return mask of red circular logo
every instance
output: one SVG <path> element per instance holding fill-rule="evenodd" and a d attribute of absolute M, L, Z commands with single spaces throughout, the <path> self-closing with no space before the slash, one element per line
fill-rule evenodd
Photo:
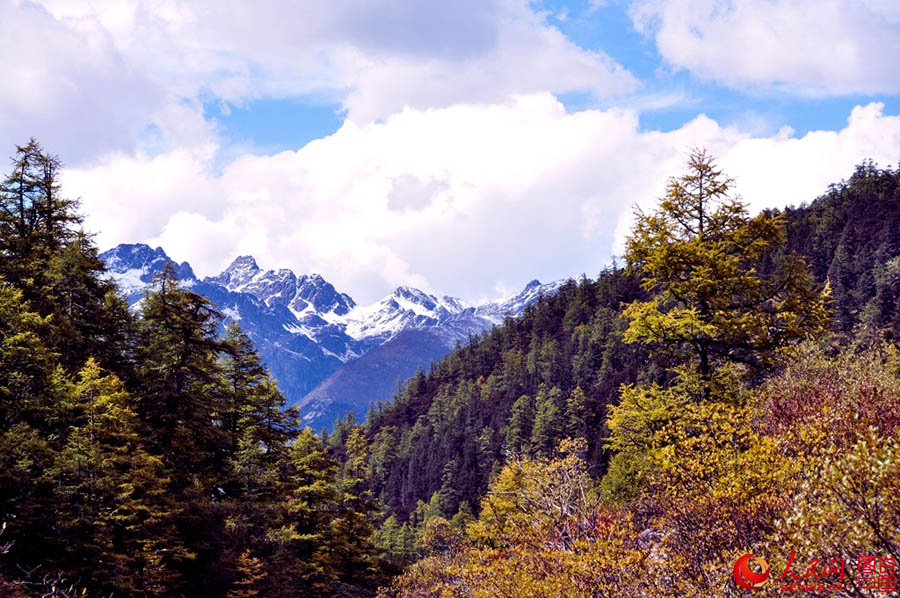
<path fill-rule="evenodd" d="M 760 557 L 755 557 L 751 552 L 740 557 L 735 563 L 733 570 L 733 576 L 737 584 L 746 589 L 757 589 L 769 578 L 769 567 L 765 560 Z M 749 562 L 752 558 L 760 568 L 761 572 L 757 573 L 753 572 L 749 567 Z"/>

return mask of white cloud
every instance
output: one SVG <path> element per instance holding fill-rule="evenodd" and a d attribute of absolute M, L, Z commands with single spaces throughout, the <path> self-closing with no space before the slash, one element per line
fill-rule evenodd
<path fill-rule="evenodd" d="M 895 167 L 900 159 L 900 117 L 883 115 L 883 104 L 872 103 L 852 109 L 845 128 L 838 131 L 812 131 L 799 138 L 792 137 L 789 128 L 772 137 L 746 139 L 732 147 L 721 159 L 721 165 L 735 177 L 739 191 L 755 208 L 782 207 L 788 202 L 797 204 L 811 200 L 824 192 L 827 185 L 850 177 L 854 166 L 867 157 L 884 167 Z"/>
<path fill-rule="evenodd" d="M 215 130 L 203 118 L 202 103 L 212 101 L 244 103 L 263 98 L 287 98 L 311 95 L 344 105 L 350 118 L 361 124 L 386 117 L 406 106 L 425 109 L 465 102 L 499 102 L 513 93 L 584 91 L 606 99 L 634 91 L 638 82 L 604 53 L 581 49 L 545 21 L 545 14 L 533 11 L 529 0 L 461 0 L 454 2 L 339 0 L 320 2 L 217 0 L 41 0 L 37 2 L 0 0 L 0 54 L 13 58 L 0 64 L 0 77 L 5 83 L 0 103 L 0 139 L 7 147 L 32 135 L 76 163 L 114 149 L 140 149 L 157 151 L 215 140 Z"/>
<path fill-rule="evenodd" d="M 490 102 L 501 101 L 512 93 L 588 91 L 600 98 L 613 98 L 635 90 L 638 85 L 636 80 L 618 64 L 601 52 L 582 50 L 526 7 L 510 1 L 502 25 L 495 29 L 491 47 L 483 49 L 483 54 L 455 60 L 422 60 L 418 57 L 384 60 L 377 56 L 359 56 L 353 81 L 357 81 L 345 103 L 351 117 L 364 121 L 398 111 L 405 106 L 417 108 L 440 107 L 462 102 Z"/>
<path fill-rule="evenodd" d="M 900 93 L 900 4 L 893 0 L 636 0 L 630 10 L 637 29 L 654 37 L 660 54 L 672 66 L 689 70 L 699 77 L 714 80 L 735 88 L 779 88 L 805 94 Z"/>
<path fill-rule="evenodd" d="M 38 137 L 48 148 L 67 157 L 131 146 L 144 125 L 147 113 L 159 104 L 165 92 L 151 80 L 134 70 L 121 59 L 108 32 L 95 22 L 62 23 L 37 5 L 29 3 L 15 4 L 0 0 L 0 69 L 0 80 L 4 84 L 0 96 L 0 137 L 4 151 L 11 151 L 14 143 L 23 143 L 31 136 Z"/>
<path fill-rule="evenodd" d="M 190 260 L 200 273 L 217 273 L 234 254 L 253 253 L 266 265 L 318 271 L 365 302 L 402 283 L 476 299 L 493 294 L 494 288 L 515 289 L 530 279 L 595 273 L 621 244 L 634 202 L 652 202 L 662 191 L 667 176 L 680 172 L 687 147 L 703 144 L 719 156 L 755 209 L 811 199 L 865 156 L 893 164 L 900 149 L 898 118 L 884 116 L 878 103 L 855 109 L 843 131 L 769 135 L 757 118 L 727 128 L 702 115 L 671 132 L 640 131 L 637 111 L 669 105 L 683 97 L 672 89 L 628 98 L 634 108 L 566 112 L 555 96 L 577 90 L 613 101 L 639 87 L 635 79 L 605 54 L 580 48 L 547 22 L 550 14 L 530 0 L 460 0 L 456 2 L 333 0 L 328 2 L 173 0 L 0 0 L 0 54 L 16 58 L 0 62 L 0 140 L 7 149 L 33 135 L 74 167 L 65 174 L 66 192 L 82 197 L 89 225 L 104 248 L 120 242 L 150 241 L 161 244 L 176 258 Z M 737 87 L 785 87 L 806 92 L 897 91 L 900 8 L 890 0 L 834 0 L 778 0 L 732 3 L 721 0 L 638 0 L 632 7 L 635 23 L 655 37 L 663 57 L 674 66 Z M 203 104 L 308 95 L 323 96 L 346 107 L 348 118 L 336 134 L 275 156 L 239 156 L 236 147 L 223 147 L 213 123 L 204 117 Z M 239 157 L 222 167 L 222 155 Z"/>
<path fill-rule="evenodd" d="M 337 133 L 298 150 L 269 157 L 243 157 L 216 173 L 211 169 L 213 149 L 174 151 L 154 158 L 117 156 L 94 168 L 68 171 L 64 183 L 67 191 L 83 196 L 89 227 L 98 232 L 101 248 L 120 242 L 148 241 L 162 245 L 175 259 L 191 261 L 200 274 L 214 274 L 237 254 L 252 253 L 265 267 L 290 267 L 299 272 L 317 271 L 361 301 L 375 300 L 400 283 L 473 299 L 494 295 L 494 288 L 515 289 L 534 277 L 545 280 L 583 273 L 594 275 L 620 245 L 632 204 L 652 205 L 663 190 L 667 176 L 681 173 L 688 148 L 699 144 L 713 151 L 754 210 L 810 200 L 824 191 L 827 185 L 849 175 L 854 165 L 867 156 L 888 165 L 900 154 L 900 117 L 884 116 L 878 104 L 855 108 L 845 128 L 836 132 L 812 132 L 797 139 L 786 130 L 772 137 L 758 137 L 702 116 L 671 132 L 640 131 L 635 111 L 615 109 L 568 113 L 552 95 L 535 94 L 492 105 L 462 105 L 430 110 L 407 109 L 378 124 L 357 125 L 348 120 Z"/>

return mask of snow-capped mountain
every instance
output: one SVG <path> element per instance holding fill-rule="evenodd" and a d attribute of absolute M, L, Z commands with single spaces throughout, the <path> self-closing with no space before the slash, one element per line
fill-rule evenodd
<path fill-rule="evenodd" d="M 542 296 L 554 294 L 565 281 L 561 280 L 545 284 L 535 279 L 529 282 L 520 293 L 509 297 L 481 304 L 475 310 L 475 316 L 489 320 L 494 324 L 501 324 L 505 317 L 513 317 L 522 313 L 528 305 L 532 304 Z"/>
<path fill-rule="evenodd" d="M 217 276 L 204 279 L 205 282 L 221 285 L 230 291 L 250 293 L 270 306 L 274 304 L 284 305 L 299 319 L 311 314 L 333 321 L 338 321 L 357 305 L 349 295 L 339 292 L 319 274 L 297 276 L 289 269 L 262 271 L 252 256 L 239 256 L 227 269 Z"/>
<path fill-rule="evenodd" d="M 371 306 L 359 307 L 348 314 L 345 320 L 347 333 L 358 339 L 374 337 L 386 341 L 405 329 L 433 327 L 464 311 L 467 307 L 461 300 L 447 296 L 439 298 L 414 288 L 401 285 L 392 294 Z"/>
<path fill-rule="evenodd" d="M 130 304 L 136 303 L 142 296 L 145 289 L 152 281 L 154 276 L 161 271 L 164 265 L 171 260 L 161 248 L 153 249 L 144 244 L 122 244 L 100 255 L 108 270 L 112 274 L 124 296 L 128 298 Z M 187 285 L 191 285 L 197 281 L 193 271 L 186 261 L 176 267 L 176 276 Z"/>
<path fill-rule="evenodd" d="M 288 271 L 281 271 L 282 285 L 274 272 L 260 272 L 252 258 L 238 258 L 226 271 L 216 277 L 198 280 L 186 262 L 176 269 L 176 274 L 183 284 L 212 301 L 226 317 L 223 326 L 236 322 L 248 333 L 288 400 L 294 403 L 347 361 L 356 358 L 364 352 L 363 344 L 344 333 L 342 327 L 329 323 L 313 311 L 299 318 L 288 306 L 297 297 L 296 304 L 316 294 L 305 284 L 297 285 L 297 278 Z M 106 263 L 109 273 L 118 283 L 133 309 L 139 309 L 142 296 L 154 277 L 170 259 L 161 248 L 153 249 L 145 245 L 121 245 L 100 255 Z"/>
<path fill-rule="evenodd" d="M 565 281 L 542 284 L 534 279 L 518 294 L 472 307 L 455 298 L 445 296 L 440 298 L 406 287 L 400 287 L 389 296 L 373 305 L 359 308 L 349 313 L 346 320 L 348 333 L 364 342 L 371 339 L 379 339 L 379 343 L 359 358 L 347 362 L 302 398 L 299 403 L 304 421 L 315 428 L 329 426 L 348 411 L 353 411 L 359 421 L 371 402 L 388 400 L 403 381 L 414 375 L 418 368 L 427 369 L 432 361 L 442 358 L 459 342 L 503 322 L 504 318 L 517 316 L 543 295 L 553 295 Z"/>
<path fill-rule="evenodd" d="M 249 334 L 289 402 L 299 404 L 304 422 L 316 428 L 330 427 L 338 416 L 351 409 L 361 418 L 372 400 L 388 400 L 396 385 L 451 350 L 454 345 L 503 321 L 506 316 L 515 317 L 541 296 L 556 292 L 562 281 L 545 285 L 533 280 L 517 295 L 472 307 L 451 296 L 438 297 L 403 285 L 385 298 L 369 306 L 357 306 L 354 300 L 317 274 L 298 276 L 289 269 L 262 270 L 252 256 L 239 256 L 220 274 L 198 280 L 187 261 L 176 266 L 176 274 L 183 284 L 212 301 L 226 317 L 223 325 L 237 323 Z M 118 246 L 100 255 L 132 307 L 138 310 L 143 293 L 170 259 L 161 248 L 132 244 Z"/>

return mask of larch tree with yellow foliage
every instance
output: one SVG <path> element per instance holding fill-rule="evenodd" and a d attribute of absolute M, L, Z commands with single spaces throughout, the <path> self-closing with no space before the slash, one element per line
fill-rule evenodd
<path fill-rule="evenodd" d="M 800 256 L 782 254 L 786 223 L 780 215 L 765 213 L 750 218 L 746 205 L 733 192 L 734 181 L 722 173 L 706 150 L 691 151 L 687 173 L 669 181 L 666 194 L 653 212 L 639 212 L 626 246 L 625 257 L 629 268 L 641 277 L 641 285 L 650 297 L 629 303 L 623 313 L 630 322 L 624 336 L 626 342 L 647 344 L 670 357 L 674 365 L 675 381 L 668 387 L 624 385 L 619 405 L 610 409 L 608 447 L 617 452 L 604 482 L 606 496 L 622 501 L 635 497 L 647 473 L 660 460 L 653 454 L 671 444 L 673 422 L 699 404 L 726 403 L 737 408 L 746 403 L 748 383 L 754 373 L 772 366 L 784 348 L 824 333 L 830 318 L 827 288 L 819 289 Z"/>
<path fill-rule="evenodd" d="M 717 168 L 714 159 L 704 150 L 693 150 L 688 158 L 688 173 L 671 179 L 657 209 L 647 214 L 639 210 L 633 230 L 627 241 L 625 258 L 629 267 L 642 277 L 642 286 L 651 296 L 648 300 L 632 302 L 624 311 L 630 322 L 625 341 L 651 343 L 678 353 L 700 377 L 702 398 L 710 398 L 716 366 L 724 362 L 741 363 L 756 367 L 768 365 L 779 348 L 822 332 L 830 318 L 825 295 L 816 285 L 802 258 L 790 254 L 774 267 L 770 261 L 784 238 L 785 224 L 783 216 L 764 213 L 751 219 L 746 206 L 733 192 L 734 181 Z"/>

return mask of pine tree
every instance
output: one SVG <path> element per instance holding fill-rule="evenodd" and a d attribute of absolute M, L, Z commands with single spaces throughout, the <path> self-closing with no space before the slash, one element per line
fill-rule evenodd
<path fill-rule="evenodd" d="M 611 408 L 607 423 L 610 433 L 606 446 L 616 451 L 603 485 L 607 492 L 619 498 L 631 498 L 638 494 L 656 455 L 678 440 L 672 433 L 687 426 L 681 421 L 696 409 L 727 410 L 741 406 L 747 399 L 746 387 L 754 379 L 734 367 L 738 364 L 757 369 L 772 365 L 781 348 L 824 333 L 830 316 L 826 293 L 818 290 L 802 259 L 794 254 L 782 255 L 778 264 L 768 264 L 783 242 L 784 218 L 766 213 L 750 219 L 744 204 L 730 194 L 731 183 L 704 151 L 694 151 L 689 158 L 688 173 L 671 181 L 657 211 L 650 214 L 640 213 L 626 247 L 628 266 L 641 275 L 643 288 L 653 295 L 647 300 L 634 300 L 623 312 L 630 320 L 625 341 L 652 344 L 670 353 L 675 363 L 675 378 L 670 385 L 622 385 L 620 404 Z"/>
<path fill-rule="evenodd" d="M 257 557 L 253 556 L 251 550 L 246 550 L 240 555 L 238 571 L 240 575 L 239 579 L 228 593 L 225 598 L 257 598 L 261 595 L 259 589 L 266 577 L 262 562 Z"/>
<path fill-rule="evenodd" d="M 56 357 L 42 341 L 49 325 L 49 318 L 43 318 L 33 311 L 20 290 L 0 280 L 0 508 L 4 521 L 9 523 L 9 536 L 20 538 L 33 535 L 39 538 L 53 537 L 55 500 L 42 475 L 53 461 L 54 435 L 59 433 L 61 428 L 52 391 L 57 376 Z M 40 557 L 46 546 L 38 541 L 33 543 L 19 542 L 13 545 L 9 561 L 29 563 Z M 11 575 L 17 576 L 22 573 L 10 565 Z"/>
<path fill-rule="evenodd" d="M 204 481 L 213 477 L 213 470 L 227 441 L 225 433 L 217 422 L 225 409 L 218 358 L 223 346 L 217 335 L 218 327 L 222 317 L 204 297 L 180 288 L 170 261 L 164 268 L 144 300 L 138 330 L 140 337 L 137 353 L 139 363 L 140 397 L 139 412 L 159 450 L 176 470 L 190 477 L 200 475 Z M 187 478 L 172 481 L 183 490 L 193 483 Z"/>
<path fill-rule="evenodd" d="M 42 268 L 52 255 L 60 250 L 73 239 L 83 219 L 77 211 L 78 201 L 61 197 L 59 181 L 60 159 L 47 153 L 33 137 L 26 145 L 17 147 L 16 154 L 12 159 L 12 172 L 0 185 L 0 252 L 10 259 L 4 262 L 2 274 L 10 281 L 25 281 L 32 275 L 42 275 Z"/>
<path fill-rule="evenodd" d="M 222 348 L 226 355 L 221 364 L 225 395 L 221 413 L 222 427 L 226 435 L 230 454 L 236 453 L 238 442 L 252 429 L 252 437 L 271 451 L 276 451 L 294 436 L 297 416 L 296 409 L 286 410 L 285 400 L 267 369 L 263 366 L 250 338 L 236 326 L 228 326 Z"/>
<path fill-rule="evenodd" d="M 328 561 L 333 570 L 338 571 L 342 579 L 351 583 L 365 584 L 374 576 L 375 549 L 372 543 L 372 536 L 374 532 L 374 519 L 378 510 L 376 501 L 368 485 L 368 469 L 365 464 L 368 457 L 368 448 L 364 435 L 360 429 L 355 429 L 350 435 L 346 444 L 346 455 L 338 479 L 338 509 L 329 526 L 328 551 Z"/>
<path fill-rule="evenodd" d="M 220 498 L 227 458 L 228 437 L 222 427 L 222 415 L 228 406 L 219 362 L 223 348 L 217 332 L 222 317 L 205 298 L 179 287 L 173 265 L 168 263 L 143 301 L 141 317 L 137 324 L 138 342 L 136 349 L 138 386 L 134 389 L 138 402 L 138 413 L 144 428 L 143 433 L 151 442 L 150 453 L 160 458 L 165 469 L 169 492 L 180 508 L 176 523 L 180 541 L 194 560 L 177 571 L 184 579 L 182 590 L 188 594 L 223 591 L 228 580 L 211 572 L 217 567 L 223 550 L 224 534 Z M 211 578 L 220 585 L 210 587 Z"/>
<path fill-rule="evenodd" d="M 173 564 L 191 558 L 175 533 L 175 515 L 177 510 L 167 496 L 161 464 L 146 453 L 132 399 L 117 378 L 103 374 L 95 361 L 89 360 L 74 383 L 62 380 L 57 391 L 69 425 L 65 442 L 45 474 L 53 488 L 58 507 L 55 514 L 60 522 L 56 531 L 65 538 L 79 540 L 64 546 L 69 555 L 68 562 L 81 563 L 81 568 L 71 572 L 83 579 L 94 579 L 94 585 L 105 585 L 132 596 L 157 595 L 160 591 L 173 589 L 177 576 Z"/>
<path fill-rule="evenodd" d="M 564 428 L 564 411 L 561 404 L 562 396 L 560 389 L 554 387 L 548 392 L 545 387 L 541 387 L 535 399 L 535 416 L 530 443 L 533 454 L 550 458 L 556 449 L 556 445 L 563 436 Z"/>
<path fill-rule="evenodd" d="M 590 416 L 588 399 L 580 386 L 574 389 L 566 401 L 565 410 L 565 429 L 567 437 L 576 438 L 582 438 L 588 441 Z"/>
<path fill-rule="evenodd" d="M 0 280 L 0 358 L 0 430 L 6 430 L 23 421 L 36 425 L 46 422 L 47 408 L 46 393 L 55 365 L 55 355 L 43 344 L 42 337 L 50 323 L 49 318 L 43 317 L 32 311 L 30 305 L 23 297 L 23 292 Z"/>
<path fill-rule="evenodd" d="M 511 451 L 523 451 L 527 452 L 529 449 L 528 443 L 531 437 L 533 422 L 534 424 L 534 399 L 528 395 L 523 395 L 513 403 L 511 416 L 508 423 L 503 432 L 506 446 Z"/>
<path fill-rule="evenodd" d="M 33 139 L 26 145 L 17 147 L 12 173 L 0 184 L 0 277 L 20 289 L 35 311 L 43 316 L 53 315 L 52 326 L 44 339 L 45 344 L 58 353 L 62 364 L 73 373 L 90 357 L 98 358 L 104 366 L 113 365 L 112 359 L 122 359 L 116 352 L 122 348 L 118 325 L 128 318 L 124 303 L 113 300 L 115 285 L 101 276 L 105 270 L 90 239 L 80 229 L 82 218 L 78 211 L 78 201 L 62 197 L 59 181 L 60 160 L 47 152 Z"/>

